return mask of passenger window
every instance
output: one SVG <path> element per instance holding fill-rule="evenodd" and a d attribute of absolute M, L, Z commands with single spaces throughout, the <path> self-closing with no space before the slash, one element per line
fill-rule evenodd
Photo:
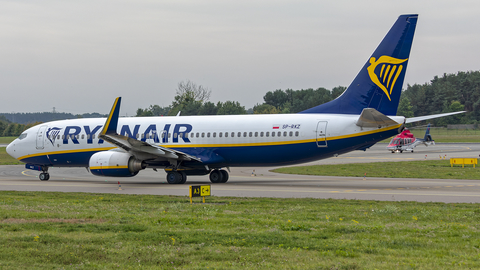
<path fill-rule="evenodd" d="M 286 130 L 283 134 L 284 137 L 287 137 L 287 133 Z"/>
<path fill-rule="evenodd" d="M 92 134 L 92 139 L 95 139 L 95 134 Z"/>
<path fill-rule="evenodd" d="M 181 138 L 182 138 L 183 133 L 182 135 L 182 133 L 178 133 L 178 137 Z"/>
<path fill-rule="evenodd" d="M 236 137 L 234 135 L 236 134 L 233 132 L 231 132 L 231 137 Z M 240 136 L 239 135 L 239 137 L 240 137 Z"/>
<path fill-rule="evenodd" d="M 222 137 L 222 132 L 219 132 L 219 137 Z"/>
<path fill-rule="evenodd" d="M 299 131 L 296 131 L 295 134 L 296 137 L 300 136 L 299 135 Z"/>
<path fill-rule="evenodd" d="M 201 137 L 204 138 L 205 137 L 205 133 L 202 132 Z"/>
<path fill-rule="evenodd" d="M 208 132 L 207 135 L 208 138 L 210 138 L 210 132 Z"/>
<path fill-rule="evenodd" d="M 247 137 L 247 132 L 244 132 L 243 135 L 243 137 Z"/>
<path fill-rule="evenodd" d="M 215 139 L 216 135 L 216 132 L 213 132 L 213 136 Z"/>
<path fill-rule="evenodd" d="M 199 137 L 199 133 L 197 131 L 196 136 L 198 139 Z"/>
<path fill-rule="evenodd" d="M 249 132 L 249 137 L 252 137 L 253 133 L 251 132 Z"/>
<path fill-rule="evenodd" d="M 258 137 L 258 132 L 255 132 L 255 137 Z"/>
<path fill-rule="evenodd" d="M 289 134 L 290 137 L 294 136 L 293 135 L 293 131 L 290 131 Z"/>
<path fill-rule="evenodd" d="M 168 138 L 171 138 L 171 133 L 168 133 Z"/>
<path fill-rule="evenodd" d="M 275 132 L 272 132 L 272 137 L 275 137 Z M 268 136 L 268 135 L 267 134 L 267 136 Z"/>
<path fill-rule="evenodd" d="M 60 135 L 59 136 L 58 134 L 57 139 L 60 139 Z"/>
<path fill-rule="evenodd" d="M 225 137 L 228 137 L 228 132 L 225 132 Z"/>
<path fill-rule="evenodd" d="M 82 134 L 81 139 L 84 139 L 84 134 Z"/>
<path fill-rule="evenodd" d="M 260 132 L 260 137 L 263 137 L 264 136 L 264 132 Z"/>
<path fill-rule="evenodd" d="M 188 138 L 188 133 L 185 133 L 184 136 L 186 138 Z"/>

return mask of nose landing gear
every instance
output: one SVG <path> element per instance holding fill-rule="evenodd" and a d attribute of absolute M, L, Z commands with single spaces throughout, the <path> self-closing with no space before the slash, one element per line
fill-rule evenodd
<path fill-rule="evenodd" d="M 50 177 L 49 173 L 48 172 L 48 167 L 42 167 L 42 173 L 40 173 L 39 178 L 42 181 L 48 181 Z"/>

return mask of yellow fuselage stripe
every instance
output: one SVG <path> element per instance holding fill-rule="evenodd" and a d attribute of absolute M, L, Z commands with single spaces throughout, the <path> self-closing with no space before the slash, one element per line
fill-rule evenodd
<path fill-rule="evenodd" d="M 261 146 L 290 145 L 294 144 L 313 143 L 317 141 L 323 141 L 325 140 L 330 141 L 351 138 L 363 136 L 382 132 L 398 128 L 402 125 L 400 124 L 395 126 L 368 131 L 352 134 L 324 138 L 314 139 L 301 140 L 289 141 L 271 142 L 249 143 L 227 144 L 179 144 L 161 145 L 162 147 L 169 148 L 199 148 L 228 147 L 238 147 Z M 51 152 L 47 152 L 35 154 L 27 155 L 19 158 L 19 160 L 38 156 L 63 154 L 85 152 L 89 152 L 108 151 L 117 147 L 106 147 L 104 148 L 87 148 L 75 150 L 71 150 Z"/>

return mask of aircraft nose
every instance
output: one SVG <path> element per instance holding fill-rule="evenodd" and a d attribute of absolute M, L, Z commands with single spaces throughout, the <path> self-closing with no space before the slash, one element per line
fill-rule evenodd
<path fill-rule="evenodd" d="M 16 150 L 15 152 L 15 142 L 11 142 L 13 143 L 8 144 L 6 148 L 6 152 L 11 156 L 15 158 L 17 158 L 15 154 Z"/>

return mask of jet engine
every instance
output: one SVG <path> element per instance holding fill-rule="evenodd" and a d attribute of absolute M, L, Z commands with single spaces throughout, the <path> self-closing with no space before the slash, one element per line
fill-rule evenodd
<path fill-rule="evenodd" d="M 99 176 L 126 177 L 135 176 L 141 170 L 146 168 L 146 164 L 142 161 L 138 160 L 133 156 L 129 154 L 124 152 L 110 151 L 104 151 L 93 154 L 89 161 L 89 168 L 92 174 Z"/>

